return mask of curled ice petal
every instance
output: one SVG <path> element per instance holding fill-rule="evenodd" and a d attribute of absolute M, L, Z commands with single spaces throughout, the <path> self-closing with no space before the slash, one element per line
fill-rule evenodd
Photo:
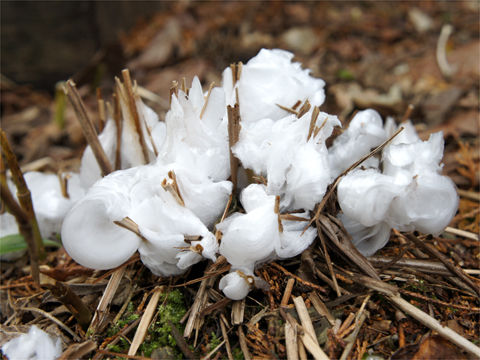
<path fill-rule="evenodd" d="M 390 225 L 385 222 L 380 222 L 372 226 L 366 226 L 355 220 L 350 218 L 344 214 L 340 214 L 339 217 L 348 233 L 352 236 L 352 242 L 361 253 L 365 256 L 371 256 L 378 250 L 384 247 L 387 243 L 389 239 L 391 229 Z"/>
<path fill-rule="evenodd" d="M 331 170 L 335 177 L 351 166 L 355 162 L 371 151 L 371 149 L 379 145 L 386 140 L 386 133 L 383 127 L 382 120 L 379 114 L 374 110 L 368 109 L 357 113 L 350 123 L 348 128 L 339 136 L 335 140 L 329 150 L 329 162 Z M 363 166 L 367 166 L 364 162 Z"/>
<path fill-rule="evenodd" d="M 241 202 L 247 210 L 246 214 L 235 213 L 216 226 L 222 232 L 222 236 L 219 251 L 232 266 L 232 270 L 240 269 L 246 274 L 253 274 L 253 270 L 256 265 L 278 258 L 286 258 L 296 256 L 306 249 L 314 240 L 316 233 L 314 229 L 309 227 L 304 233 L 304 229 L 308 222 L 307 214 L 296 214 L 295 220 L 282 219 L 282 215 L 275 213 L 275 196 L 267 195 L 265 185 L 253 184 L 244 189 L 241 195 Z M 226 288 L 225 295 L 239 298 L 246 296 L 248 290 L 236 275 L 229 275 L 222 283 L 222 288 Z"/>
<path fill-rule="evenodd" d="M 271 50 L 261 49 L 259 53 L 242 67 L 240 78 L 237 82 L 236 87 L 238 91 L 242 123 L 248 123 L 267 118 L 277 120 L 287 115 L 286 111 L 281 109 L 278 105 L 293 107 L 299 99 L 303 103 L 306 99 L 313 105 L 320 106 L 325 100 L 324 88 L 325 84 L 323 80 L 310 77 L 310 71 L 302 69 L 301 64 L 297 62 L 292 62 L 293 54 L 283 50 L 275 49 Z M 232 83 L 232 77 L 231 68 L 226 68 L 223 74 L 223 87 L 226 92 L 227 103 L 231 105 L 235 103 L 236 93 Z"/>

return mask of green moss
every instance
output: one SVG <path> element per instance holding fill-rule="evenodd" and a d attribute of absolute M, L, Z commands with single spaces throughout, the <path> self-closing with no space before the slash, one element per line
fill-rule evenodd
<path fill-rule="evenodd" d="M 208 345 L 210 351 L 216 348 L 221 342 L 220 340 L 214 332 L 211 332 L 210 339 L 210 341 Z"/>
<path fill-rule="evenodd" d="M 171 333 L 171 329 L 169 322 L 175 325 L 180 332 L 183 332 L 183 327 L 179 322 L 186 312 L 182 293 L 177 289 L 176 289 L 165 294 L 162 294 L 159 303 L 157 316 L 155 322 L 150 326 L 145 340 L 140 347 L 140 350 L 143 355 L 149 357 L 154 349 L 166 346 L 172 347 L 175 351 L 176 342 Z M 176 353 L 177 357 L 182 357 L 177 351 Z"/>
<path fill-rule="evenodd" d="M 244 358 L 244 357 L 243 353 L 241 349 L 237 347 L 238 348 L 234 348 L 232 351 L 233 358 L 236 360 L 243 360 Z"/>

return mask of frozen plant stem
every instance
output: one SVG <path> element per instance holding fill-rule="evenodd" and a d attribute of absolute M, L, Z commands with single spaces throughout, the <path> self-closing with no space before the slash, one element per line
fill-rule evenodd
<path fill-rule="evenodd" d="M 106 176 L 113 171 L 112 166 L 106 155 L 104 150 L 101 145 L 94 127 L 87 114 L 86 109 L 76 88 L 74 83 L 71 79 L 66 82 L 65 92 L 69 99 L 73 107 L 79 121 L 88 144 L 90 145 L 101 170 L 102 176 Z"/>

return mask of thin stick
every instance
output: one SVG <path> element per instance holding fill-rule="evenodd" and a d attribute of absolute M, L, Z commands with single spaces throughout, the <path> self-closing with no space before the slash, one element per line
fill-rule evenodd
<path fill-rule="evenodd" d="M 296 330 L 288 321 L 286 322 L 285 323 L 285 338 L 287 357 L 288 360 L 298 360 L 298 353 L 297 334 Z"/>
<path fill-rule="evenodd" d="M 312 112 L 312 114 L 308 132 L 307 141 L 312 137 L 314 130 L 316 126 L 316 122 L 320 111 L 318 106 L 315 106 Z"/>
<path fill-rule="evenodd" d="M 290 298 L 295 281 L 295 279 L 290 277 L 287 283 L 281 302 L 280 306 L 284 307 L 287 306 Z"/>
<path fill-rule="evenodd" d="M 112 166 L 101 145 L 96 132 L 92 123 L 88 116 L 85 106 L 77 90 L 74 82 L 71 79 L 66 82 L 65 92 L 70 102 L 73 107 L 82 128 L 85 137 L 92 150 L 101 170 L 102 176 L 105 176 L 112 172 Z"/>
<path fill-rule="evenodd" d="M 355 325 L 355 329 L 352 334 L 347 337 L 347 344 L 342 353 L 340 360 L 346 360 L 348 357 L 354 345 L 361 328 L 368 315 L 368 312 L 363 312 L 362 309 L 359 312 L 358 320 Z"/>
<path fill-rule="evenodd" d="M 104 101 L 102 96 L 101 89 L 97 88 L 96 92 L 98 109 L 99 120 L 98 129 L 99 127 L 99 132 L 102 132 L 104 128 L 106 122 L 105 109 L 105 101 Z"/>
<path fill-rule="evenodd" d="M 280 265 L 274 262 L 273 262 L 268 265 L 270 265 L 285 273 L 285 274 L 294 278 L 300 283 L 325 293 L 327 292 L 325 289 L 319 286 L 308 281 L 304 280 L 298 276 L 290 272 L 284 268 Z"/>
<path fill-rule="evenodd" d="M 220 325 L 222 333 L 222 335 L 225 341 L 225 345 L 227 353 L 227 356 L 229 360 L 234 360 L 229 340 L 225 322 L 226 321 L 225 317 L 221 317 L 220 320 Z"/>
<path fill-rule="evenodd" d="M 480 357 L 480 348 L 454 331 L 450 328 L 442 325 L 434 318 L 422 311 L 405 300 L 399 295 L 391 295 L 387 298 L 403 311 L 411 316 L 429 328 L 437 332 L 442 336 L 449 340 L 464 350 L 478 358 Z"/>
<path fill-rule="evenodd" d="M 230 160 L 231 176 L 231 180 L 233 184 L 233 188 L 232 193 L 234 193 L 237 187 L 238 159 L 233 155 L 232 147 L 237 143 L 239 139 L 240 127 L 240 116 L 239 107 L 238 103 L 233 106 L 235 107 L 229 106 L 227 107 L 228 121 L 228 134 L 229 138 Z"/>
<path fill-rule="evenodd" d="M 408 120 L 410 117 L 414 109 L 414 105 L 413 104 L 409 104 L 401 120 L 401 124 L 402 123 Z"/>
<path fill-rule="evenodd" d="M 113 272 L 95 312 L 87 332 L 93 335 L 96 331 L 99 325 L 102 324 L 107 315 L 106 311 L 114 296 L 119 286 L 125 272 L 125 267 L 121 267 Z"/>
<path fill-rule="evenodd" d="M 479 241 L 479 235 L 474 233 L 463 230 L 450 227 L 447 227 L 443 230 L 447 233 L 453 234 L 456 235 L 473 240 Z"/>
<path fill-rule="evenodd" d="M 75 341 L 81 341 L 81 338 L 66 325 L 61 321 L 49 313 L 41 309 L 29 307 L 23 307 L 18 309 L 18 310 L 34 312 L 38 313 L 42 315 L 58 325 L 72 336 Z"/>
<path fill-rule="evenodd" d="M 143 155 L 145 164 L 149 162 L 149 157 L 148 148 L 145 141 L 143 134 L 142 128 L 140 122 L 138 111 L 135 101 L 135 95 L 133 90 L 131 78 L 128 69 L 122 70 L 122 75 L 127 94 L 127 99 L 128 107 L 134 123 L 135 128 L 139 137 L 139 140 Z"/>
<path fill-rule="evenodd" d="M 153 293 L 142 317 L 128 352 L 128 355 L 135 355 L 138 349 L 143 342 L 147 333 L 148 328 L 155 312 L 161 295 L 164 291 L 164 286 L 156 288 Z"/>
<path fill-rule="evenodd" d="M 318 342 L 312 322 L 305 304 L 302 297 L 298 296 L 293 299 L 294 304 L 299 317 L 303 328 L 306 333 L 313 339 L 315 343 L 319 346 Z"/>
<path fill-rule="evenodd" d="M 333 285 L 338 297 L 342 296 L 342 294 L 338 284 L 330 257 L 326 246 L 325 238 L 321 229 L 321 228 L 317 222 L 317 230 L 319 238 L 321 242 L 322 248 L 324 254 L 328 269 L 330 273 L 332 280 Z"/>
<path fill-rule="evenodd" d="M 335 322 L 335 318 L 328 309 L 327 307 L 319 297 L 317 293 L 316 292 L 312 292 L 309 294 L 309 298 L 312 304 L 316 310 L 321 316 L 325 316 L 329 323 L 333 326 L 334 326 Z"/>
<path fill-rule="evenodd" d="M 115 165 L 115 170 L 121 169 L 121 155 L 122 139 L 123 123 L 121 115 L 121 106 L 119 101 L 118 88 L 117 86 L 113 95 L 114 110 L 113 108 L 113 118 L 115 122 L 116 126 L 116 142 Z"/>
<path fill-rule="evenodd" d="M 213 88 L 215 84 L 213 81 L 209 86 L 208 92 L 206 96 L 205 97 L 203 106 L 201 110 L 200 117 L 200 119 L 202 119 L 208 104 L 209 99 Z"/>
<path fill-rule="evenodd" d="M 238 333 L 239 343 L 245 360 L 251 360 L 251 357 L 249 352 L 248 349 L 244 332 L 243 331 L 241 326 L 239 326 L 237 331 Z"/>
<path fill-rule="evenodd" d="M 471 200 L 476 200 L 474 201 L 480 202 L 480 193 L 472 191 L 469 191 L 458 189 L 457 192 L 460 196 Z"/>
<path fill-rule="evenodd" d="M 459 267 L 454 265 L 448 258 L 435 248 L 429 244 L 426 243 L 417 238 L 414 234 L 407 234 L 407 238 L 419 247 L 424 249 L 428 253 L 433 256 L 439 259 L 446 267 L 449 270 L 455 275 L 459 277 L 464 283 L 470 287 L 480 296 L 480 289 L 468 276 L 463 270 L 463 269 Z"/>

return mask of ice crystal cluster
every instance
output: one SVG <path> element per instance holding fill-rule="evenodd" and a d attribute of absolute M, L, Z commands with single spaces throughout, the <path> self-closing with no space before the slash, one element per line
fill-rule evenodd
<path fill-rule="evenodd" d="M 304 251 L 316 238 L 316 229 L 308 226 L 311 212 L 324 196 L 328 185 L 354 163 L 390 137 L 398 127 L 391 118 L 384 124 L 376 110 L 359 111 L 344 131 L 327 148 L 326 141 L 341 124 L 337 117 L 320 111 L 325 98 L 324 81 L 315 78 L 297 62 L 292 62 L 293 54 L 284 50 L 263 50 L 240 68 L 231 67 L 224 70 L 222 85 L 204 92 L 197 77 L 189 89 L 179 90 L 171 96 L 171 107 L 163 121 L 138 98 L 136 104 L 148 150 L 142 152 L 138 134 L 123 100 L 121 144 L 117 144 L 116 124 L 111 118 L 98 138 L 112 164 L 121 157 L 120 169 L 102 178 L 91 149 L 85 149 L 79 174 L 73 175 L 69 188 L 75 195 L 66 203 L 59 200 L 55 205 L 34 195 L 34 208 L 40 215 L 42 233 L 60 232 L 65 249 L 79 264 L 96 269 L 109 269 L 120 265 L 138 251 L 142 261 L 154 274 L 161 276 L 178 275 L 204 258 L 214 261 L 222 254 L 231 265 L 230 273 L 221 279 L 219 287 L 230 299 L 243 299 L 253 287 L 265 287 L 265 283 L 253 274 L 255 267 L 268 261 L 293 257 Z M 442 175 L 443 138 L 441 133 L 432 134 L 428 141 L 420 140 L 410 122 L 399 125 L 405 128 L 377 157 L 372 157 L 342 178 L 338 186 L 339 215 L 358 249 L 365 255 L 370 255 L 385 245 L 392 229 L 439 234 L 448 224 L 457 209 L 458 198 L 452 181 Z M 230 151 L 240 164 L 237 192 L 241 204 L 235 213 L 222 217 L 232 193 Z M 229 142 L 229 120 L 227 106 L 239 106 L 240 128 L 236 143 Z"/>

